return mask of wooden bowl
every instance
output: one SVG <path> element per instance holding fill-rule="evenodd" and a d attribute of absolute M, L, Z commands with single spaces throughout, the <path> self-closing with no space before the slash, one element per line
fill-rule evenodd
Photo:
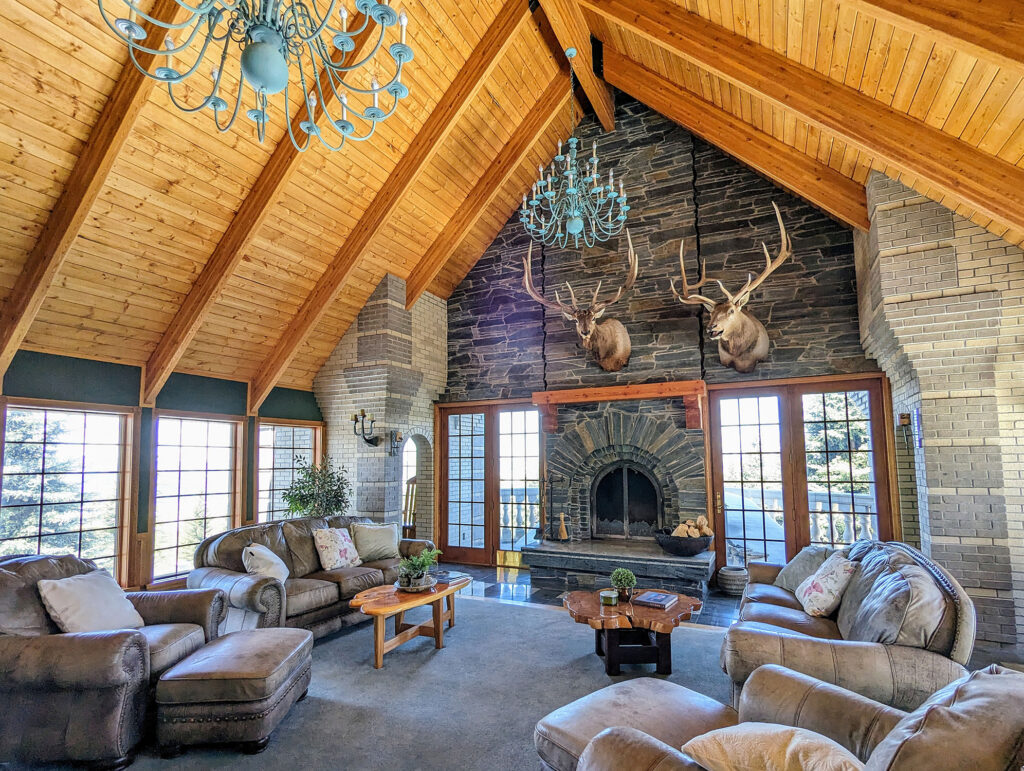
<path fill-rule="evenodd" d="M 664 528 L 655 531 L 654 536 L 658 543 L 666 552 L 675 556 L 686 557 L 692 557 L 708 549 L 714 536 L 685 537 L 673 536 L 670 529 Z"/>

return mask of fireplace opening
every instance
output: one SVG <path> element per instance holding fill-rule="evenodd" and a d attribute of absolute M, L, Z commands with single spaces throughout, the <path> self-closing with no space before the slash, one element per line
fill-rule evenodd
<path fill-rule="evenodd" d="M 653 538 L 654 530 L 660 526 L 662 507 L 660 489 L 649 472 L 636 464 L 625 462 L 618 462 L 604 469 L 596 475 L 591 489 L 592 537 Z"/>

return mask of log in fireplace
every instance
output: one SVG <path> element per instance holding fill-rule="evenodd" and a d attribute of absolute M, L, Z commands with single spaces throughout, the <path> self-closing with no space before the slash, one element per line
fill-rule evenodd
<path fill-rule="evenodd" d="M 592 538 L 653 538 L 654 530 L 662 526 L 663 510 L 660 486 L 649 471 L 639 464 L 627 461 L 618 461 L 603 468 L 595 475 L 591 488 L 591 512 Z"/>

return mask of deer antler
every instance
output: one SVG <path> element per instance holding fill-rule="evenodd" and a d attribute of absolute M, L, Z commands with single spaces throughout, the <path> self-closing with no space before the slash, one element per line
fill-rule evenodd
<path fill-rule="evenodd" d="M 631 236 L 627 228 L 626 233 L 628 245 L 628 251 L 627 258 L 629 269 L 625 283 L 619 288 L 614 296 L 607 300 L 599 302 L 598 297 L 601 281 L 595 289 L 591 306 L 595 319 L 600 317 L 609 306 L 617 302 L 627 292 L 631 289 L 638 275 L 638 260 L 631 240 Z"/>
<path fill-rule="evenodd" d="M 526 257 L 524 259 L 524 267 L 523 286 L 532 299 L 544 306 L 550 309 L 559 311 L 569 320 L 573 320 L 573 314 L 576 309 L 575 304 L 575 297 L 573 296 L 573 302 L 571 306 L 567 306 L 560 301 L 556 291 L 556 303 L 545 298 L 534 286 L 532 280 L 532 241 L 531 239 Z M 573 293 L 570 286 L 570 294 Z"/>
<path fill-rule="evenodd" d="M 770 255 L 766 244 L 762 241 L 762 247 L 765 255 L 766 265 L 764 269 L 756 278 L 748 274 L 748 280 L 734 298 L 726 292 L 727 296 L 734 305 L 741 307 L 746 304 L 752 292 L 760 286 L 792 253 L 791 241 L 784 226 L 778 206 L 773 202 L 773 206 L 780 229 L 781 239 L 781 245 L 777 257 L 773 260 Z"/>
<path fill-rule="evenodd" d="M 702 305 L 710 311 L 717 304 L 707 296 L 693 294 L 692 291 L 698 289 L 707 282 L 706 269 L 706 264 L 701 264 L 701 277 L 697 284 L 691 285 L 687 283 L 684 255 L 685 251 L 685 238 L 681 240 L 679 255 L 682 289 L 682 294 L 676 289 L 674 279 L 670 280 L 670 286 L 674 296 L 680 303 L 695 305 Z"/>

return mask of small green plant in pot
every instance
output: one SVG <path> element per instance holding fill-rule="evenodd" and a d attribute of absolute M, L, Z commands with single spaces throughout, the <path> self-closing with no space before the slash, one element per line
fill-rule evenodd
<path fill-rule="evenodd" d="M 637 583 L 635 574 L 630 570 L 623 568 L 616 568 L 611 575 L 611 581 L 612 587 L 618 590 L 620 600 L 628 602 L 631 598 L 633 590 Z"/>
<path fill-rule="evenodd" d="M 319 465 L 297 457 L 297 466 L 293 481 L 287 490 L 283 492 L 284 501 L 288 504 L 288 512 L 294 516 L 304 516 L 327 517 L 346 513 L 349 507 L 351 490 L 351 484 L 346 475 L 344 468 L 335 468 L 329 457 L 324 456 Z"/>
<path fill-rule="evenodd" d="M 399 586 L 405 588 L 417 588 L 429 586 L 431 582 L 429 571 L 431 567 L 437 563 L 437 558 L 443 553 L 437 549 L 425 549 L 417 555 L 407 557 L 402 559 L 399 564 Z"/>

